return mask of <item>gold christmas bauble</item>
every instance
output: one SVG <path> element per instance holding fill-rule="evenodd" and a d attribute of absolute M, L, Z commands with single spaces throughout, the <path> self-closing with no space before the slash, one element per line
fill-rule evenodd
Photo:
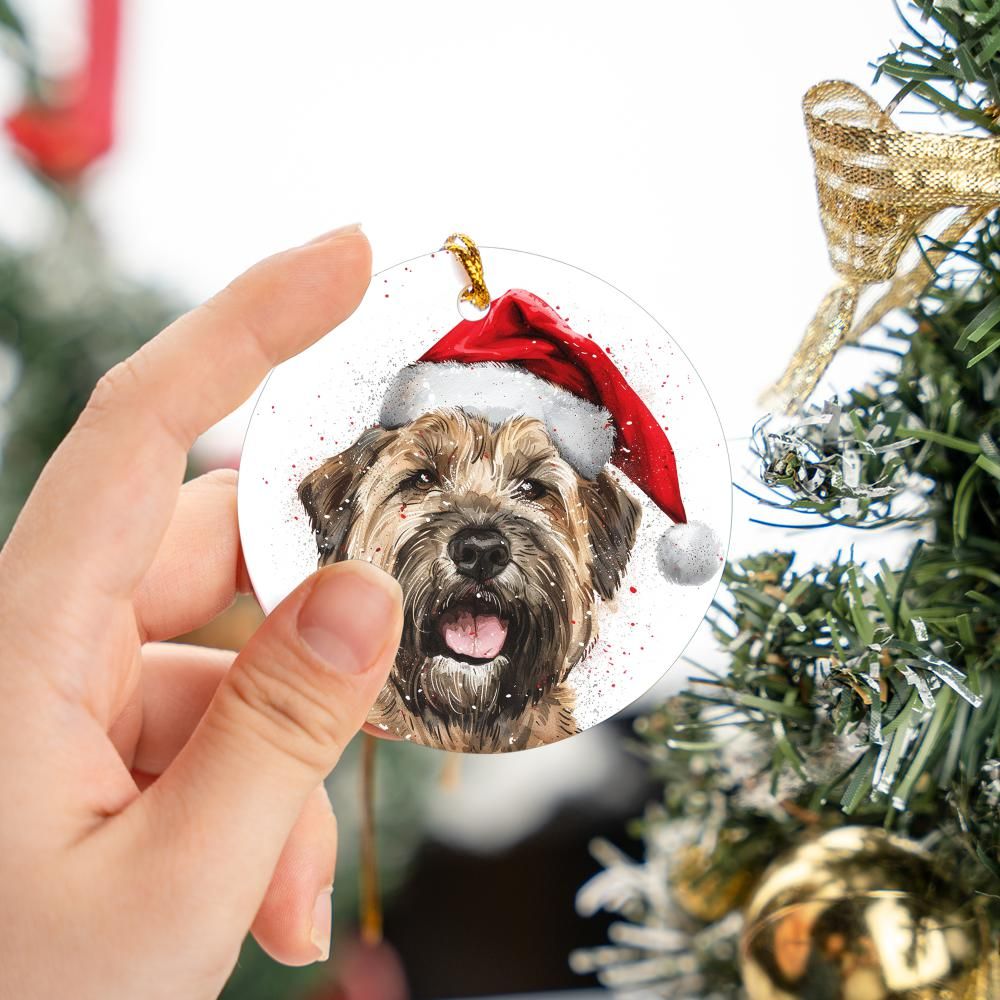
<path fill-rule="evenodd" d="M 1000 1000 L 990 979 L 996 974 L 995 957 L 986 940 L 986 928 L 973 911 L 969 894 L 936 874 L 929 855 L 914 843 L 873 828 L 850 827 L 831 831 L 782 857 L 766 872 L 748 904 L 741 952 L 744 983 L 749 1000 Z"/>

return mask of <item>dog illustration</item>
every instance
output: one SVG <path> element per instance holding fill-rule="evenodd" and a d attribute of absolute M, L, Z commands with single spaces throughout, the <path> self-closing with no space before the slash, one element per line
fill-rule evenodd
<path fill-rule="evenodd" d="M 345 559 L 364 559 L 388 571 L 400 582 L 404 597 L 404 631 L 391 675 L 369 719 L 400 737 L 452 750 L 498 752 L 541 745 L 577 732 L 568 677 L 596 640 L 601 602 L 614 598 L 632 550 L 642 512 L 638 504 L 605 469 L 586 479 L 563 458 L 543 421 L 520 413 L 498 420 L 452 405 L 423 413 L 396 428 L 373 427 L 351 446 L 307 474 L 297 489 L 317 542 L 319 566 Z"/>

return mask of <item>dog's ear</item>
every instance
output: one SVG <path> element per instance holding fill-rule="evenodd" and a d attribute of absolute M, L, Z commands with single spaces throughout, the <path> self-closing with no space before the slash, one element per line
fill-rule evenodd
<path fill-rule="evenodd" d="M 315 538 L 321 564 L 340 558 L 340 551 L 355 516 L 354 501 L 358 486 L 394 433 L 377 427 L 367 431 L 347 450 L 329 459 L 303 479 L 298 486 L 298 496 L 308 515 Z"/>
<path fill-rule="evenodd" d="M 601 471 L 595 480 L 580 480 L 580 494 L 587 510 L 590 544 L 593 556 L 593 583 L 595 591 L 604 599 L 610 599 L 617 590 L 634 545 L 641 516 L 641 508 L 633 498 L 621 488 L 607 472 Z"/>

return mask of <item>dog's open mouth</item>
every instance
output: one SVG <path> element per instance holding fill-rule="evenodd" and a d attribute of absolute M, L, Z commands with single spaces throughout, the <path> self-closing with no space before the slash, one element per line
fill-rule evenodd
<path fill-rule="evenodd" d="M 497 657 L 502 651 L 508 635 L 509 621 L 490 609 L 483 608 L 473 604 L 453 606 L 436 620 L 436 630 L 444 651 L 455 658 L 475 663 L 487 662 Z"/>

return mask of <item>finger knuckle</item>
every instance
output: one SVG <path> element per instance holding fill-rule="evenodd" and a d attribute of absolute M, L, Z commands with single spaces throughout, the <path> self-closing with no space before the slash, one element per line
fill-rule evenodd
<path fill-rule="evenodd" d="M 260 319 L 255 312 L 237 308 L 231 309 L 226 306 L 231 300 L 239 300 L 243 287 L 252 287 L 256 284 L 254 276 L 267 271 L 268 259 L 257 264 L 245 274 L 238 277 L 225 288 L 204 303 L 203 307 L 207 312 L 217 314 L 220 324 L 236 328 L 235 332 L 243 344 L 256 352 L 263 364 L 270 368 L 274 367 L 284 359 L 276 352 L 267 334 L 268 324 Z"/>
<path fill-rule="evenodd" d="M 98 380 L 92 392 L 85 409 L 85 415 L 94 418 L 98 418 L 116 409 L 126 400 L 135 394 L 140 384 L 140 377 L 133 357 L 128 357 L 112 367 Z"/>
<path fill-rule="evenodd" d="M 241 714 L 259 737 L 282 753 L 293 757 L 312 770 L 324 771 L 333 766 L 351 732 L 345 733 L 345 720 L 337 705 L 308 675 L 309 671 L 268 657 L 242 664 L 229 675 L 229 686 L 232 697 Z"/>
<path fill-rule="evenodd" d="M 193 441 L 192 429 L 188 425 L 183 407 L 172 410 L 150 402 L 150 394 L 156 392 L 156 361 L 147 351 L 148 346 L 117 363 L 100 378 L 94 388 L 80 419 L 82 427 L 100 426 L 105 420 L 139 422 L 144 429 L 186 452 Z"/>

